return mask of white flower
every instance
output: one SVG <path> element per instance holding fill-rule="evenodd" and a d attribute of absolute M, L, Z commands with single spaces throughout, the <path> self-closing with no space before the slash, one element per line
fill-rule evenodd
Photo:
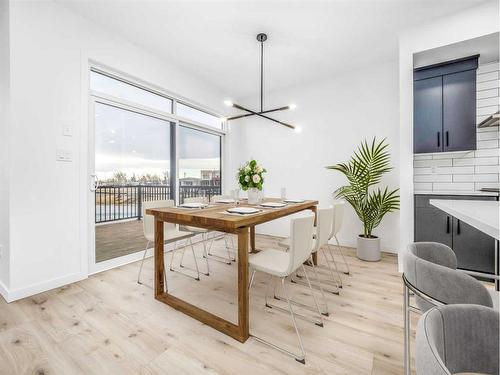
<path fill-rule="evenodd" d="M 263 172 L 263 168 L 261 166 L 257 166 L 255 169 L 257 173 L 261 173 Z"/>
<path fill-rule="evenodd" d="M 260 182 L 261 180 L 260 176 L 258 174 L 254 174 L 252 178 L 252 181 L 256 184 Z"/>
<path fill-rule="evenodd" d="M 245 176 L 245 181 L 248 182 L 250 181 L 250 177 L 249 176 Z"/>
<path fill-rule="evenodd" d="M 251 171 L 251 170 L 250 166 L 247 165 L 244 169 L 245 172 L 247 173 Z"/>

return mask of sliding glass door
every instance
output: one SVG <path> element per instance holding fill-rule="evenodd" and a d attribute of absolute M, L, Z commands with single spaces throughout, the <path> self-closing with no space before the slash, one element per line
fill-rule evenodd
<path fill-rule="evenodd" d="M 95 191 L 95 259 L 96 263 L 127 255 L 145 249 L 146 241 L 143 235 L 141 219 L 143 215 L 142 201 L 173 199 L 175 195 L 172 177 L 172 157 L 171 136 L 174 125 L 169 121 L 109 104 L 95 102 L 94 107 L 95 141 L 95 174 L 98 181 Z"/>

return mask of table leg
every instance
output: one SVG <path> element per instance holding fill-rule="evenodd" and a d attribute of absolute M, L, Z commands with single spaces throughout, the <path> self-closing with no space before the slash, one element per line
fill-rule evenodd
<path fill-rule="evenodd" d="M 249 336 L 249 305 L 248 282 L 248 251 L 249 231 L 248 227 L 239 229 L 236 233 L 238 236 L 238 324 L 235 324 L 179 298 L 165 291 L 164 276 L 164 247 L 163 249 L 164 237 L 163 222 L 155 218 L 155 230 L 154 289 L 155 299 L 162 302 L 223 333 L 241 342 L 245 342 Z"/>
<path fill-rule="evenodd" d="M 248 228 L 243 228 L 238 234 L 238 307 L 238 324 L 240 332 L 240 341 L 246 341 L 249 336 L 249 302 L 248 279 Z M 254 227 L 251 227 L 250 232 L 253 228 L 253 239 L 254 237 Z"/>
<path fill-rule="evenodd" d="M 251 226 L 250 229 L 250 243 L 251 251 L 252 253 L 256 253 L 255 240 L 255 226 Z"/>
<path fill-rule="evenodd" d="M 164 222 L 155 217 L 155 241 L 154 264 L 154 288 L 155 298 L 165 292 L 164 285 Z"/>

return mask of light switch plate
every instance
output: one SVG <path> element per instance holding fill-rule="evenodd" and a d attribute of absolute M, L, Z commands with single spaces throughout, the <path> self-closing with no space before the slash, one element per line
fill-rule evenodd
<path fill-rule="evenodd" d="M 56 159 L 57 161 L 66 162 L 71 162 L 72 160 L 72 151 L 67 149 L 57 149 L 56 152 Z"/>

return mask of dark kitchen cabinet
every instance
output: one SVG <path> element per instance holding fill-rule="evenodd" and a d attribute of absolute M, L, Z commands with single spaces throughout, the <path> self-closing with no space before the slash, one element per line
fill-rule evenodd
<path fill-rule="evenodd" d="M 476 70 L 469 70 L 443 76 L 443 151 L 450 151 L 472 150 L 476 149 Z"/>
<path fill-rule="evenodd" d="M 467 270 L 491 274 L 495 274 L 495 258 L 496 240 L 464 222 L 452 217 L 443 211 L 431 205 L 429 201 L 433 199 L 476 200 L 497 200 L 499 197 L 491 196 L 454 196 L 432 195 L 415 195 L 415 202 L 414 239 L 418 242 L 431 241 L 445 244 L 452 248 L 456 254 L 459 268 Z"/>
<path fill-rule="evenodd" d="M 457 257 L 458 263 L 458 267 L 464 269 L 487 273 L 494 274 L 495 270 L 494 266 L 495 252 L 495 239 L 485 234 L 464 222 L 453 217 L 453 245 L 452 247 Z"/>
<path fill-rule="evenodd" d="M 441 135 L 443 129 L 442 116 L 443 107 L 442 98 L 442 77 L 436 77 L 420 80 L 414 82 L 414 153 L 423 153 L 438 152 L 442 150 Z"/>
<path fill-rule="evenodd" d="M 420 153 L 471 150 L 476 149 L 476 72 L 479 55 L 421 68 L 415 69 L 414 74 L 414 153 Z"/>

